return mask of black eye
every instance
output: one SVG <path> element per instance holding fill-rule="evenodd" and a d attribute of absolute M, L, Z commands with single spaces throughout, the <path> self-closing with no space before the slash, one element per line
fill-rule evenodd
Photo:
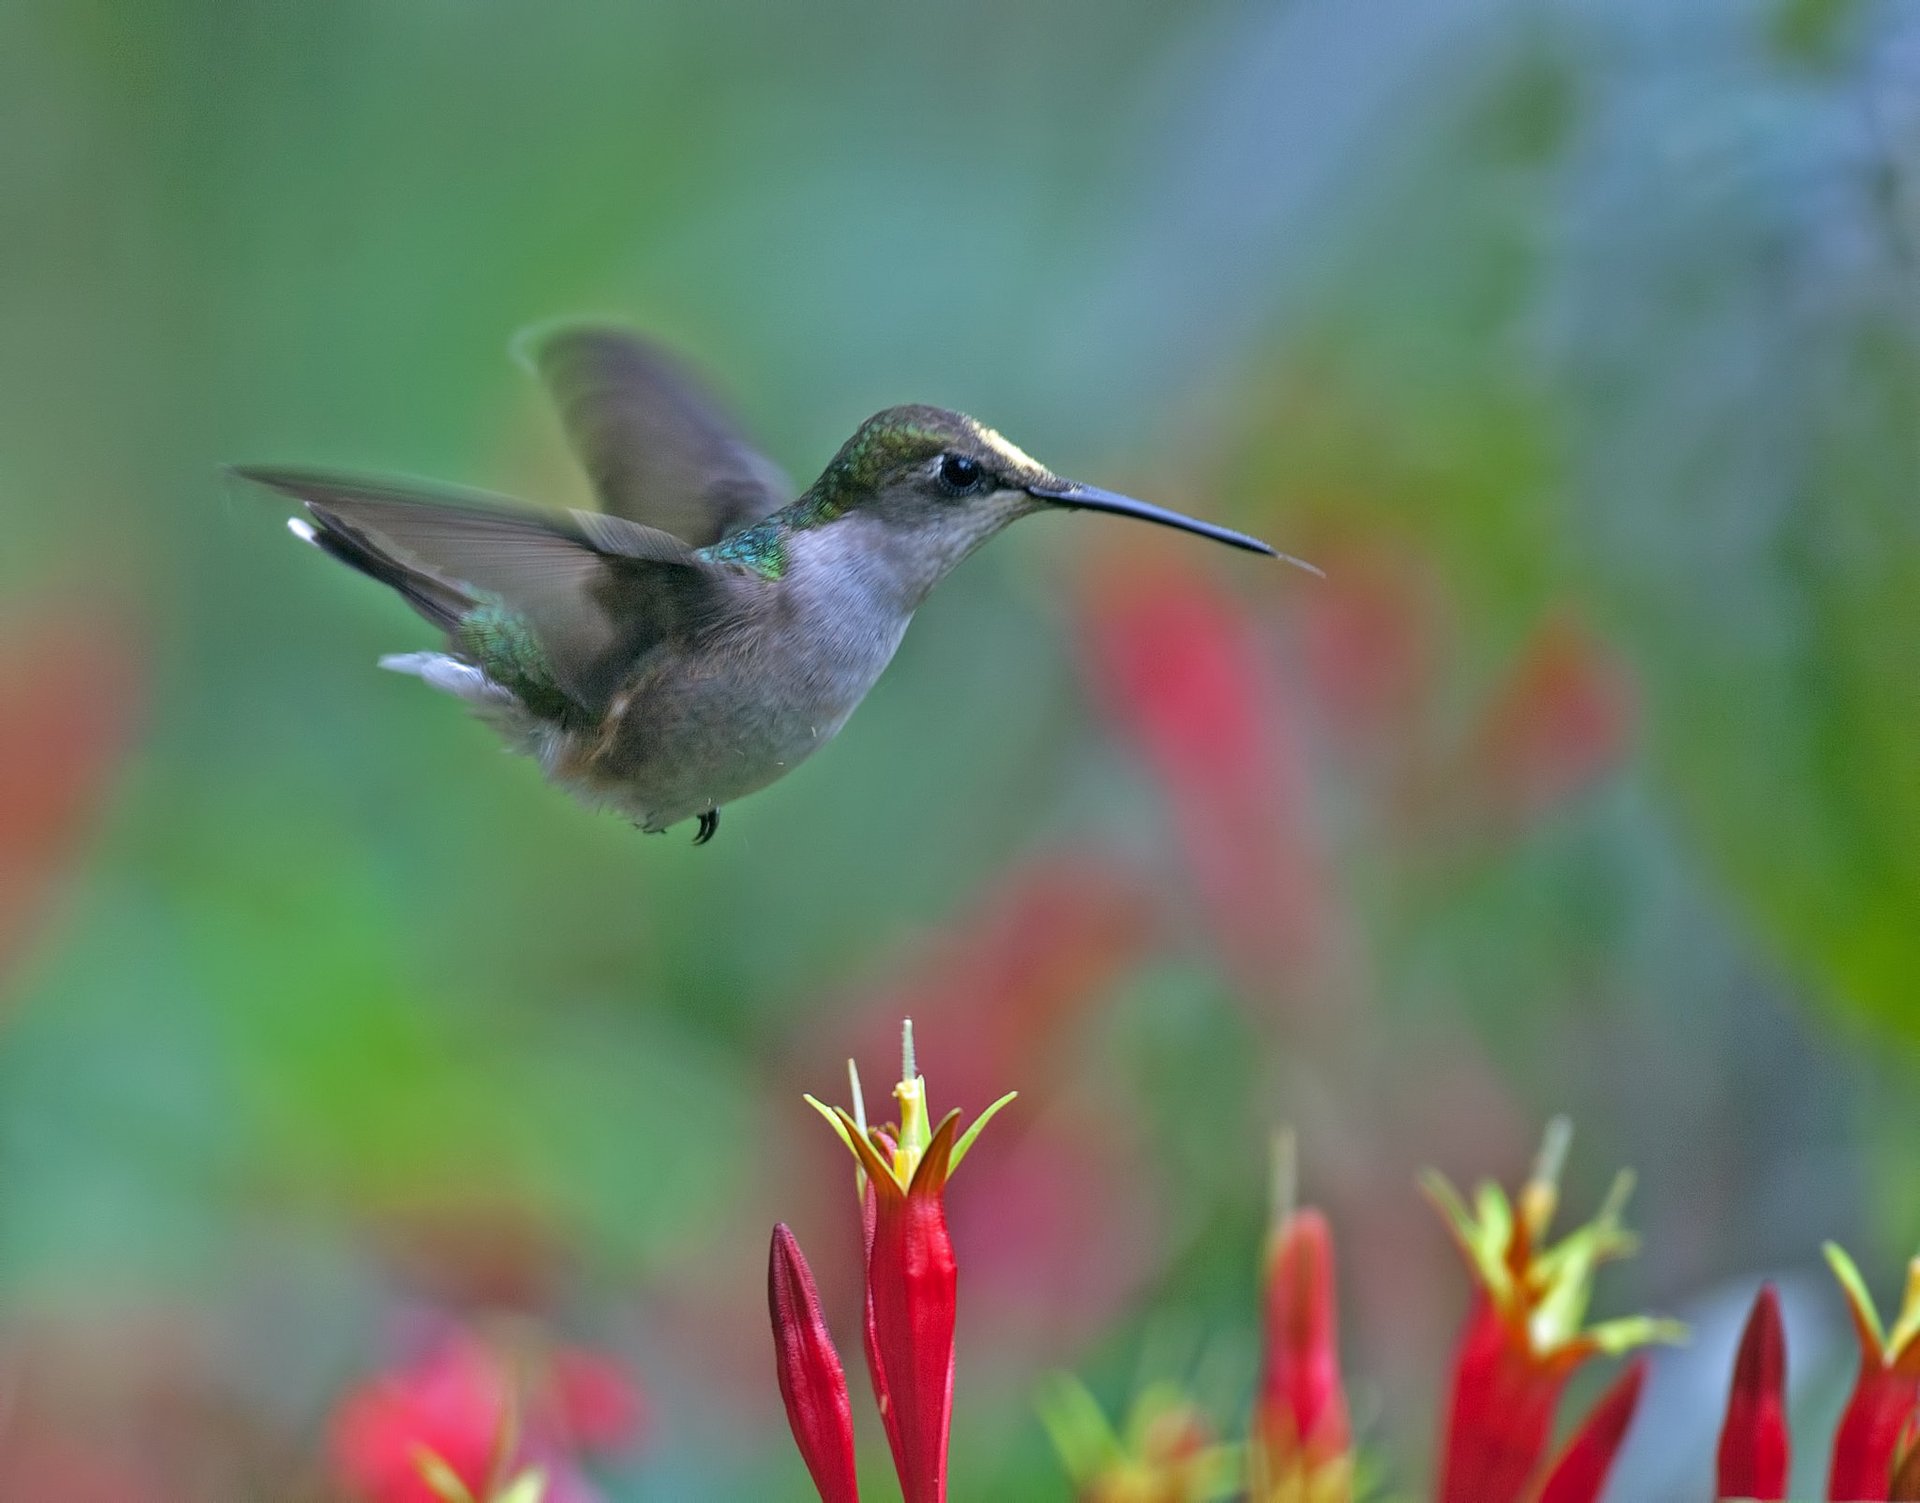
<path fill-rule="evenodd" d="M 956 492 L 967 492 L 977 487 L 982 480 L 982 469 L 979 463 L 969 456 L 948 452 L 941 457 L 939 472 L 940 478 L 945 485 Z"/>

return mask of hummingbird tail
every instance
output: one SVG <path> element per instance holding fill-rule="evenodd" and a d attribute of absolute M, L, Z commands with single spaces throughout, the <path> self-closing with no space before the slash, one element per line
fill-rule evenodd
<path fill-rule="evenodd" d="M 439 578 L 407 564 L 379 546 L 372 538 L 320 505 L 309 503 L 307 510 L 313 526 L 296 533 L 333 558 L 393 589 L 422 617 L 451 634 L 478 602 L 461 590 Z"/>

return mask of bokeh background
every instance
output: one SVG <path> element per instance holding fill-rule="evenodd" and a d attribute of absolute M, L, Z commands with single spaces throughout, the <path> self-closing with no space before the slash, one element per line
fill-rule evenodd
<path fill-rule="evenodd" d="M 1851 1356 L 1819 1240 L 1846 1241 L 1886 1300 L 1920 1235 L 1920 423 L 1920 11 L 1897 0 L 1328 0 L 886 6 L 351 0 L 313 6 L 29 0 L 0 9 L 0 1466 L 9 1497 L 211 1502 L 320 1495 L 329 1413 L 422 1323 L 505 1309 L 628 1363 L 645 1394 L 646 1433 L 595 1473 L 610 1500 L 807 1497 L 772 1384 L 762 1300 L 767 1228 L 785 1218 L 809 1247 L 850 1357 L 856 1294 L 846 1162 L 798 1093 L 842 1097 L 846 1056 L 887 1081 L 898 1017 L 912 1013 L 937 1106 L 1022 1091 L 954 1185 L 963 1281 L 955 1497 L 1064 1497 L 1032 1400 L 1041 1373 L 1072 1368 L 1115 1410 L 1142 1381 L 1179 1381 L 1232 1424 L 1248 1392 L 1270 1129 L 1295 1125 L 1304 1192 L 1334 1215 L 1361 1441 L 1386 1493 L 1425 1487 L 1440 1374 L 1464 1283 L 1415 1173 L 1519 1175 L 1548 1114 L 1576 1117 L 1570 1210 L 1633 1164 L 1645 1254 L 1602 1280 L 1600 1314 L 1652 1308 L 1690 1320 L 1694 1342 L 1662 1357 L 1615 1498 L 1702 1497 L 1735 1326 L 1759 1274 L 1785 1281 L 1805 1474 L 1817 1477 Z M 538 389 L 504 354 L 521 325 L 566 313 L 613 313 L 691 351 L 781 463 L 804 480 L 870 410 L 912 399 L 971 410 L 1062 470 L 1259 532 L 1325 567 L 1326 581 L 1108 518 L 1028 521 L 967 565 L 922 611 L 894 667 L 834 747 L 728 816 L 708 849 L 577 809 L 448 702 L 372 664 L 428 637 L 388 594 L 288 542 L 278 507 L 221 479 L 222 462 L 265 459 L 419 473 L 576 504 L 585 493 Z"/>

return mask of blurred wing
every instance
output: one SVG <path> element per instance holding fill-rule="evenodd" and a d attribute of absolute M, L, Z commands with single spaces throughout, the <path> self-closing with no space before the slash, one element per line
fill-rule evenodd
<path fill-rule="evenodd" d="M 386 570 L 366 567 L 365 557 L 414 577 L 414 583 L 476 601 L 494 598 L 526 618 L 560 686 L 582 707 L 599 712 L 645 650 L 663 640 L 685 634 L 725 614 L 752 577 L 747 571 L 703 559 L 678 537 L 622 518 L 588 512 L 543 512 L 483 493 L 295 469 L 243 468 L 237 474 L 300 500 L 335 554 L 392 584 Z"/>
<path fill-rule="evenodd" d="M 734 530 L 758 521 L 791 499 L 785 476 L 743 439 L 718 405 L 659 347 L 627 331 L 601 326 L 572 326 L 528 335 L 520 349 L 549 388 L 569 438 L 607 512 L 672 533 L 699 548 Z"/>

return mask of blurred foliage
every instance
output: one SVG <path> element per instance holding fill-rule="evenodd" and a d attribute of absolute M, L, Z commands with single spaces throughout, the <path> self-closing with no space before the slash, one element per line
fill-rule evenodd
<path fill-rule="evenodd" d="M 1295 1120 L 1351 1265 L 1362 1444 L 1417 1479 L 1452 1297 L 1441 1238 L 1405 1193 L 1416 1168 L 1518 1168 L 1541 1115 L 1573 1110 L 1603 1161 L 1640 1164 L 1648 1249 L 1621 1301 L 1689 1312 L 1728 1279 L 1807 1266 L 1826 1235 L 1893 1267 L 1920 1235 L 1911 1052 L 1920 1029 L 1920 429 L 1920 12 L 1898 0 L 1391 0 L 862 7 L 342 0 L 322 7 L 27 2 L 0 9 L 0 687 L 0 1308 L 0 1360 L 24 1387 L 0 1459 L 57 1430 L 169 1499 L 258 1496 L 234 1478 L 308 1442 L 399 1311 L 504 1302 L 626 1351 L 662 1420 L 612 1497 L 801 1497 L 767 1369 L 757 1251 L 776 1217 L 847 1254 L 843 1180 L 797 1103 L 916 1008 L 935 1089 L 966 1105 L 1024 1092 L 956 1204 L 964 1265 L 958 1496 L 1058 1497 L 1029 1384 L 1043 1367 L 1081 1365 L 1109 1413 L 1136 1379 L 1194 1376 L 1217 1414 L 1252 1381 L 1243 1327 L 1268 1125 Z M 1062 469 L 1257 530 L 1328 567 L 1326 584 L 1095 519 L 1023 523 L 934 597 L 881 686 L 832 749 L 747 805 L 703 851 L 579 811 L 449 705 L 371 664 L 424 638 L 390 598 L 286 543 L 273 508 L 218 479 L 223 461 L 285 460 L 429 474 L 564 501 L 584 494 L 537 393 L 503 353 L 518 326 L 569 311 L 610 311 L 686 345 L 797 477 L 879 405 L 923 399 L 970 409 Z M 1696 1496 L 1706 1452 L 1658 1395 L 1695 1371 L 1675 1357 L 1626 1461 L 1634 1498 Z M 155 1449 L 152 1409 L 220 1413 L 224 1471 L 180 1439 Z M 144 1362 L 116 1386 L 71 1351 L 103 1327 Z"/>

